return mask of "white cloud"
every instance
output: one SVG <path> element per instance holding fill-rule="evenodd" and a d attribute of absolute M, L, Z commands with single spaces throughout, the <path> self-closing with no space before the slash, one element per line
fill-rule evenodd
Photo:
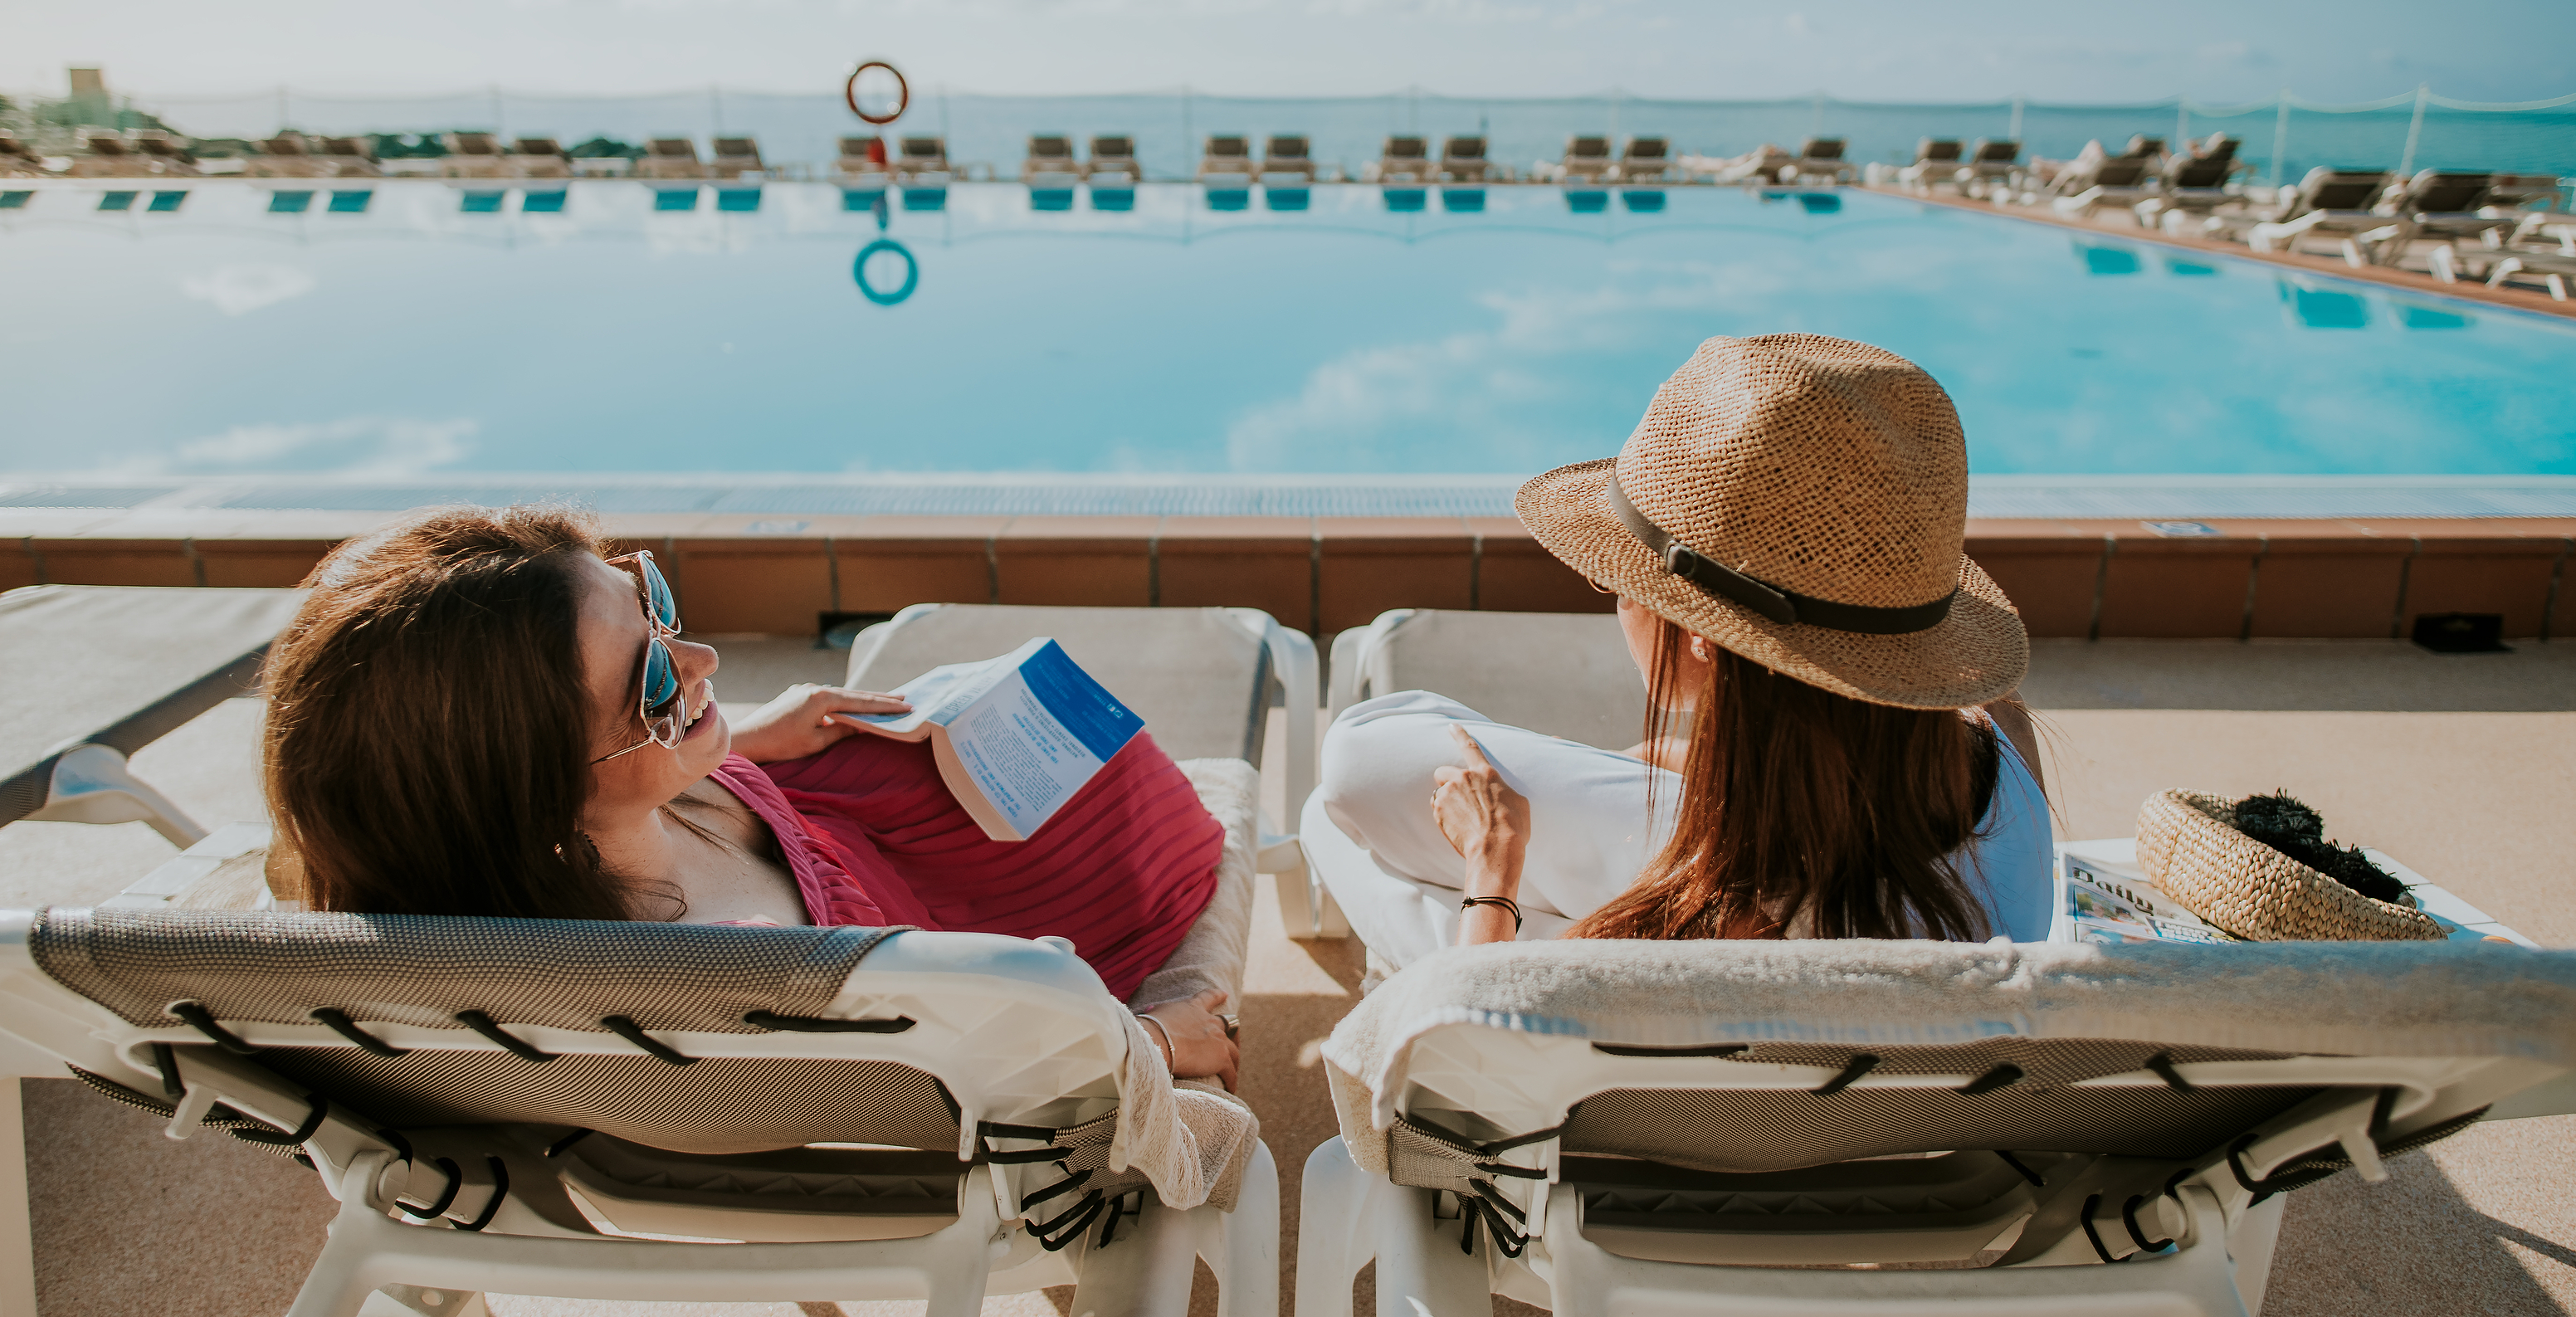
<path fill-rule="evenodd" d="M 293 267 L 274 265 L 226 264 L 206 274 L 182 277 L 180 289 L 185 297 L 211 303 L 225 316 L 236 317 L 307 294 L 318 285 L 311 273 Z"/>
<path fill-rule="evenodd" d="M 479 422 L 468 418 L 439 419 L 364 416 L 317 423 L 236 425 L 220 433 L 181 443 L 161 466 L 172 473 L 287 468 L 303 471 L 323 470 L 341 474 L 376 476 L 408 476 L 456 462 L 474 450 L 469 440 L 479 432 Z"/>

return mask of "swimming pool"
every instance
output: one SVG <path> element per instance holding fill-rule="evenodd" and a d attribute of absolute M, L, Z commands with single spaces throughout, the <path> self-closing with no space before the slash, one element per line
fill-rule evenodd
<path fill-rule="evenodd" d="M 1123 196 L 983 183 L 873 199 L 803 182 L 658 194 L 635 182 L 575 183 L 567 195 L 388 180 L 289 187 L 200 181 L 174 202 L 148 183 L 43 184 L 0 214 L 1 341 L 13 383 L 0 417 L 0 470 L 156 477 L 256 473 L 745 472 L 1520 473 L 1615 451 L 1657 385 L 1704 336 L 1798 330 L 1865 339 L 1919 360 L 1954 394 L 1979 474 L 2559 475 L 2576 473 L 2576 323 L 1855 192 L 1761 194 L 1706 188 L 1578 193 L 1543 186 L 1396 192 L 1360 185 L 1227 193 L 1151 184 Z"/>

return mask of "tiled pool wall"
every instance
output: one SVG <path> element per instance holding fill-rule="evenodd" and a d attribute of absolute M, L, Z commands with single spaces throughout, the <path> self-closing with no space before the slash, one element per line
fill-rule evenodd
<path fill-rule="evenodd" d="M 1123 606 L 1251 606 L 1316 635 L 1360 625 L 1391 608 L 1606 612 L 1613 602 L 1555 560 L 1512 518 L 872 516 L 810 518 L 779 534 L 738 516 L 630 514 L 602 518 L 620 546 L 654 549 L 668 568 L 689 626 L 700 633 L 812 635 L 828 621 L 889 613 L 916 602 Z M 2507 638 L 2551 637 L 2576 626 L 2576 603 L 2561 586 L 2576 539 L 2576 518 L 2220 520 L 2186 523 L 2042 519 L 1971 519 L 1967 549 L 2015 600 L 2034 636 L 2093 638 L 2391 638 L 2410 634 L 2416 616 L 2449 613 L 2500 614 Z M 293 586 L 339 541 L 383 523 L 385 516 L 276 512 L 149 526 L 150 515 L 21 512 L 0 521 L 0 589 L 41 583 L 226 587 Z"/>

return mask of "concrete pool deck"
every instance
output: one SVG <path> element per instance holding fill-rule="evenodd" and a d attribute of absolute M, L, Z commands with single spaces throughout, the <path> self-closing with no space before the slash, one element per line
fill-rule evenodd
<path fill-rule="evenodd" d="M 2148 793 L 2179 785 L 2235 794 L 2286 786 L 2321 809 L 2333 833 L 2376 845 L 2545 946 L 2576 947 L 2576 810 L 2576 645 L 2520 645 L 2514 653 L 2441 656 L 2389 641 L 2040 640 L 2025 694 L 2042 715 L 2061 839 L 2127 836 Z M 245 1146 L 214 1138 L 168 1143 L 155 1122 L 94 1098 L 68 1080 L 24 1083 L 42 1317 L 117 1317 L 146 1310 L 281 1313 L 320 1243 L 330 1204 L 312 1173 Z M 2391 1163 L 2392 1180 L 2372 1186 L 2344 1176 L 2291 1196 L 2265 1313 L 2280 1317 L 2338 1314 L 2559 1314 L 2576 1303 L 2576 1116 L 2489 1125 Z M 1259 903 L 1245 1015 L 1246 1087 L 1283 1174 L 1285 1259 L 1293 1259 L 1297 1173 L 1308 1150 L 1334 1132 L 1315 1047 L 1356 999 L 1357 944 L 1288 939 L 1267 899 Z M 82 904 L 109 896 L 174 853 L 146 827 L 21 822 L 0 829 L 0 905 Z M 260 816 L 255 779 L 257 700 L 234 699 L 135 756 L 136 769 L 208 823 Z M 784 1317 L 920 1312 L 920 1304 L 698 1305 L 619 1304 L 499 1297 L 490 1306 L 503 1317 Z M 753 701 L 796 681 L 837 679 L 844 656 L 797 639 L 725 640 L 722 690 Z M 1057 1314 L 1065 1295 L 993 1299 L 987 1313 Z"/>

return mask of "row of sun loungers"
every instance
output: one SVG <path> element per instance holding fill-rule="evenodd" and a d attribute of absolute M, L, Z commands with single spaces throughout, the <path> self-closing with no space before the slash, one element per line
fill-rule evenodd
<path fill-rule="evenodd" d="M 2309 251 L 2339 256 L 2352 267 L 2391 267 L 2420 258 L 2427 272 L 2443 282 L 2479 277 L 2494 287 L 2528 282 L 2568 301 L 2576 271 L 2576 218 L 2557 208 L 2563 181 L 2555 175 L 2425 169 L 2404 177 L 2394 171 L 2316 166 L 2294 186 L 2249 188 L 2233 181 L 2253 167 L 2237 158 L 2238 140 L 2220 134 L 2171 152 L 2161 137 L 2138 135 L 2115 156 L 2095 144 L 2074 160 L 2013 163 L 2019 143 L 1979 141 L 1976 155 L 1963 160 L 1957 141 L 1924 140 L 1915 164 L 1895 173 L 1896 183 L 1923 190 L 1945 183 L 2027 205 L 2047 204 L 2060 218 L 2087 219 L 2107 209 L 2128 211 L 2139 225 L 2181 236 L 2239 241 L 2264 254 Z"/>
<path fill-rule="evenodd" d="M 495 133 L 461 131 L 442 134 L 436 173 L 451 178 L 568 178 L 595 168 L 649 180 L 735 179 L 769 172 L 756 141 L 750 136 L 716 136 L 710 158 L 701 159 L 695 141 L 685 137 L 652 137 L 637 161 L 579 162 L 569 157 L 555 137 L 522 136 L 507 144 Z M 1509 179 L 1510 173 L 1490 160 L 1483 135 L 1448 135 L 1435 159 L 1424 136 L 1387 136 L 1379 158 L 1361 170 L 1362 181 L 1479 183 Z M 311 135 L 289 131 L 259 142 L 239 172 L 255 177 L 373 177 L 386 172 L 368 137 Z M 1038 134 L 1030 137 L 1020 178 L 1035 184 L 1086 182 L 1106 187 L 1143 180 L 1133 135 L 1103 133 L 1090 138 L 1087 158 L 1077 155 L 1070 135 Z M 1320 172 L 1307 135 L 1286 133 L 1263 137 L 1257 155 L 1250 135 L 1221 133 L 1207 136 L 1194 176 L 1204 182 L 1316 180 Z M 1675 172 L 1668 138 L 1632 135 L 1615 154 L 1609 136 L 1580 135 L 1570 138 L 1561 162 L 1540 165 L 1534 174 L 1573 182 L 1663 182 Z M 201 173 L 185 142 L 166 132 L 97 130 L 88 134 L 70 172 L 78 178 Z M 842 137 L 830 173 L 841 178 L 913 178 L 952 173 L 944 139 L 937 136 L 901 136 L 891 157 L 879 136 Z M 38 153 L 13 137 L 0 133 L 0 175 L 40 177 L 49 173 Z M 1839 139 L 1817 139 L 1829 167 L 1819 172 L 1848 174 Z"/>

